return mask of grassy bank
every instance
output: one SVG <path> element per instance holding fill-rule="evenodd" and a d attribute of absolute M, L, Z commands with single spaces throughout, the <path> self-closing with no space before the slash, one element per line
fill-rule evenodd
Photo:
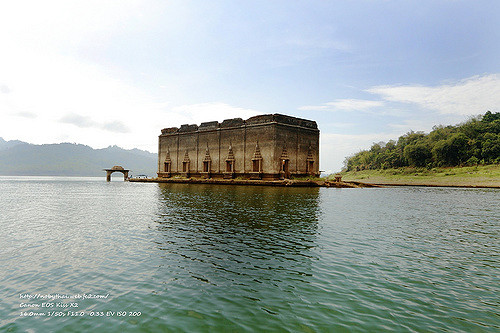
<path fill-rule="evenodd" d="M 397 184 L 420 185 L 449 186 L 477 186 L 500 187 L 500 164 L 493 165 L 466 167 L 440 168 L 434 168 L 429 170 L 425 168 L 416 168 L 408 167 L 395 169 L 377 170 L 370 170 L 343 172 L 342 175 L 344 181 L 357 181 L 375 184 Z"/>

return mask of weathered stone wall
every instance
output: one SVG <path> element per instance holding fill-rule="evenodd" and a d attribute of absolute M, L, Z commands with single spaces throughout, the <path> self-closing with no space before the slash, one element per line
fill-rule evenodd
<path fill-rule="evenodd" d="M 255 116 L 244 121 L 240 118 L 224 120 L 222 123 L 212 122 L 203 123 L 199 126 L 195 125 L 183 125 L 179 128 L 165 128 L 159 138 L 159 144 L 158 177 L 167 177 L 179 175 L 193 177 L 218 178 L 226 177 L 263 178 L 267 179 L 285 178 L 310 174 L 319 175 L 319 133 L 316 122 L 277 114 Z M 254 161 L 256 156 L 262 159 L 257 159 L 261 164 L 259 170 L 254 170 Z M 189 160 L 189 172 L 183 169 L 183 163 Z M 204 169 L 204 163 L 208 160 L 209 171 Z M 233 163 L 232 167 L 228 167 L 228 162 Z M 170 167 L 165 168 L 165 163 L 169 163 Z M 285 162 L 287 170 L 282 170 Z M 207 159 L 207 148 L 209 157 Z"/>
<path fill-rule="evenodd" d="M 284 126 L 278 123 L 277 127 L 275 153 L 276 158 L 280 159 L 285 153 L 290 161 L 288 166 L 290 174 L 303 174 L 310 173 L 319 174 L 319 145 L 318 134 L 310 131 L 304 131 L 299 127 Z M 308 170 L 307 162 L 309 157 L 312 156 L 313 166 L 312 170 Z"/>

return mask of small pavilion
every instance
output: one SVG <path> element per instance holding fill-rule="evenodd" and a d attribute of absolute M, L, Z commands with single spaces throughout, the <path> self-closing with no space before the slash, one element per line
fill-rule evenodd
<path fill-rule="evenodd" d="M 121 166 L 114 166 L 110 169 L 104 169 L 102 170 L 106 171 L 106 181 L 111 181 L 111 177 L 112 173 L 117 172 L 121 172 L 124 176 L 124 180 L 125 182 L 128 178 L 128 174 L 130 170 L 125 169 Z"/>

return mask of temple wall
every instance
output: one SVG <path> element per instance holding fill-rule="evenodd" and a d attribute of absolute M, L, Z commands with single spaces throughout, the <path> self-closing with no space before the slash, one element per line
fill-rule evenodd
<path fill-rule="evenodd" d="M 219 131 L 201 131 L 197 134 L 198 136 L 198 150 L 197 148 L 198 163 L 195 172 L 201 172 L 203 169 L 203 161 L 205 157 L 207 148 L 208 147 L 209 154 L 211 162 L 210 172 L 220 172 L 221 165 L 220 160 L 224 158 L 222 150 L 219 144 Z"/>
<path fill-rule="evenodd" d="M 209 177 L 213 178 L 232 177 L 240 177 L 247 178 L 256 177 L 270 179 L 282 178 L 296 175 L 319 174 L 319 131 L 315 122 L 276 114 L 253 117 L 245 121 L 239 118 L 226 120 L 221 123 L 215 122 L 203 123 L 199 126 L 195 125 L 183 125 L 179 128 L 165 128 L 159 138 L 158 177 L 169 177 L 179 175 L 194 177 Z M 260 172 L 256 172 L 254 163 L 257 144 L 259 149 Z M 283 174 L 283 164 L 282 157 L 284 147 L 286 151 L 286 165 L 288 174 Z M 186 160 L 186 152 L 189 158 L 189 173 L 183 171 L 183 164 Z M 203 164 L 206 158 L 207 148 L 209 156 L 209 169 L 206 173 Z M 168 159 L 170 166 L 169 173 L 165 168 L 165 163 Z M 232 168 L 228 165 L 229 155 L 235 159 L 229 159 L 232 163 Z M 313 164 L 308 164 L 313 160 Z M 232 173 L 227 172 L 232 169 Z"/>
<path fill-rule="evenodd" d="M 274 146 L 276 130 L 275 124 L 270 124 L 266 126 L 256 125 L 247 127 L 246 132 L 246 147 L 245 162 L 247 160 L 245 172 L 252 172 L 252 159 L 255 153 L 257 144 L 258 143 L 261 155 L 262 155 L 262 168 L 264 173 L 277 173 L 278 171 L 275 161 Z"/>

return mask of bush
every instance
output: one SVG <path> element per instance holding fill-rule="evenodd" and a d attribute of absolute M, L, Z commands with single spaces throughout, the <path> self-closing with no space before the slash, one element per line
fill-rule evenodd
<path fill-rule="evenodd" d="M 422 132 L 410 132 L 402 136 L 396 141 L 391 140 L 387 143 L 374 143 L 370 150 L 365 150 L 347 158 L 344 164 L 347 170 L 367 170 L 386 169 L 404 167 L 441 167 L 495 163 L 500 163 L 500 113 L 493 113 L 488 111 L 484 116 L 473 118 L 462 124 L 454 126 L 434 126 L 432 131 L 427 135 Z"/>
<path fill-rule="evenodd" d="M 467 160 L 466 165 L 471 166 L 478 165 L 479 163 L 479 159 L 477 157 L 473 156 Z"/>
<path fill-rule="evenodd" d="M 426 144 L 422 143 L 413 144 L 407 145 L 404 149 L 404 156 L 408 161 L 409 165 L 412 166 L 422 167 L 427 165 L 428 161 L 432 156 L 431 152 L 429 148 Z"/>

